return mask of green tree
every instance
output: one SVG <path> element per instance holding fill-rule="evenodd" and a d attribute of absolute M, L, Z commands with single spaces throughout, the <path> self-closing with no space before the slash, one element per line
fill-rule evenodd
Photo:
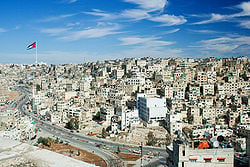
<path fill-rule="evenodd" d="M 188 115 L 187 120 L 188 118 L 188 123 L 191 124 L 193 123 L 193 119 L 194 119 L 193 115 Z"/>
<path fill-rule="evenodd" d="M 40 144 L 40 143 L 46 146 L 49 146 L 49 142 L 47 138 L 39 137 L 37 143 Z"/>
<path fill-rule="evenodd" d="M 73 118 L 72 117 L 69 121 L 69 122 L 66 123 L 65 128 L 72 130 L 76 130 L 79 129 L 79 121 L 77 119 Z"/>
<path fill-rule="evenodd" d="M 55 141 L 55 143 L 59 143 L 59 138 L 57 137 Z"/>
<path fill-rule="evenodd" d="M 36 90 L 39 91 L 41 90 L 41 86 L 38 84 L 36 84 Z"/>
<path fill-rule="evenodd" d="M 107 137 L 107 132 L 105 128 L 103 128 L 102 131 L 102 137 L 105 138 Z"/>
<path fill-rule="evenodd" d="M 152 131 L 149 131 L 147 138 L 148 136 L 148 140 L 146 144 L 150 146 L 154 146 L 157 142 L 155 137 Z"/>
<path fill-rule="evenodd" d="M 119 145 L 117 148 L 117 153 L 118 155 L 121 151 Z"/>
<path fill-rule="evenodd" d="M 95 120 L 100 120 L 100 112 L 97 112 L 95 116 L 92 118 Z"/>

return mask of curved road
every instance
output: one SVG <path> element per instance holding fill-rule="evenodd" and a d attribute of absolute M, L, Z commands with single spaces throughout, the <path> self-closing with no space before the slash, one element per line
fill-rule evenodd
<path fill-rule="evenodd" d="M 108 166 L 124 166 L 124 164 L 119 157 L 116 156 L 108 151 L 105 151 L 98 148 L 98 147 L 103 148 L 108 148 L 113 151 L 116 151 L 118 147 L 120 148 L 121 152 L 124 152 L 129 153 L 130 150 L 140 150 L 140 146 L 136 145 L 131 145 L 119 143 L 114 142 L 98 138 L 86 136 L 84 135 L 70 132 L 69 130 L 49 123 L 38 118 L 32 113 L 25 110 L 24 106 L 29 99 L 28 95 L 30 91 L 26 89 L 20 88 L 19 90 L 23 92 L 25 94 L 20 97 L 22 98 L 18 98 L 19 101 L 17 106 L 18 110 L 31 117 L 36 121 L 39 127 L 55 135 L 56 136 L 66 139 L 79 145 L 80 146 L 87 148 L 94 151 L 96 154 L 104 158 Z M 143 150 L 142 154 L 144 155 L 148 153 L 154 154 L 159 156 L 159 160 L 154 163 L 155 165 L 160 163 L 164 158 L 165 160 L 168 155 L 166 149 L 155 147 L 143 146 Z"/>

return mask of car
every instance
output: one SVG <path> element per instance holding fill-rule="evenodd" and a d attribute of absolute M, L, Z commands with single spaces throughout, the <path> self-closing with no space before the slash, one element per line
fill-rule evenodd
<path fill-rule="evenodd" d="M 141 151 L 137 150 L 133 150 L 133 153 L 140 154 L 141 154 Z"/>

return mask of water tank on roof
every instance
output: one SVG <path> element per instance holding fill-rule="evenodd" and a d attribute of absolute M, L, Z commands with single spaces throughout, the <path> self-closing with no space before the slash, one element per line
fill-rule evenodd
<path fill-rule="evenodd" d="M 219 146 L 219 142 L 218 141 L 214 141 L 213 143 L 213 147 L 216 148 L 220 147 Z"/>

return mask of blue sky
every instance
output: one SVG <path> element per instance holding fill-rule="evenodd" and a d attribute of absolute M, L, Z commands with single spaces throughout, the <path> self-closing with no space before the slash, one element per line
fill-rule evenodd
<path fill-rule="evenodd" d="M 70 63 L 82 63 L 84 58 L 88 61 L 92 61 L 112 59 L 120 59 L 128 57 L 143 57 L 147 56 L 156 57 L 180 57 L 203 58 L 213 56 L 215 57 L 250 56 L 250 1 L 232 0 L 191 0 L 187 1 L 179 0 L 38 0 L 34 1 L 22 0 L 9 0 L 7 1 L 0 1 L 0 63 L 34 63 L 35 59 L 35 49 L 27 51 L 26 47 L 37 39 L 38 43 L 38 60 L 49 64 Z"/>

